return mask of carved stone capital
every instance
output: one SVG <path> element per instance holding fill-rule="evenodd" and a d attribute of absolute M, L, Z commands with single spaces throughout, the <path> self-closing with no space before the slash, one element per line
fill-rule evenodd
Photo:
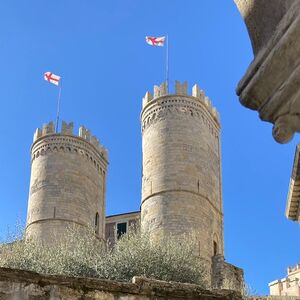
<path fill-rule="evenodd" d="M 251 41 L 253 49 L 255 55 L 259 52 L 273 35 L 280 21 L 295 0 L 234 0 L 246 24 Z"/>
<path fill-rule="evenodd" d="M 292 115 L 286 114 L 288 115 L 280 116 L 275 122 L 272 132 L 274 138 L 277 142 L 282 144 L 287 143 L 292 140 L 293 137 L 295 132 L 300 132 L 300 115 Z"/>
<path fill-rule="evenodd" d="M 254 52 L 258 51 L 253 61 L 237 87 L 237 94 L 242 104 L 248 108 L 258 111 L 260 118 L 264 121 L 270 122 L 274 124 L 273 131 L 273 135 L 276 141 L 280 143 L 287 143 L 292 139 L 295 132 L 300 132 L 300 36 L 300 1 L 276 1 L 272 4 L 270 9 L 280 10 L 277 15 L 280 22 L 272 27 L 269 31 L 268 39 L 264 39 L 263 45 L 258 49 L 254 49 Z M 246 7 L 252 3 L 252 6 L 258 8 L 260 3 L 264 8 L 267 1 L 261 1 L 251 0 L 243 2 Z M 257 26 L 256 30 L 264 30 L 261 25 L 261 22 L 257 20 Z M 256 22 L 254 16 L 251 22 Z M 235 0 L 238 4 L 242 2 Z M 283 13 L 283 18 L 279 18 Z"/>

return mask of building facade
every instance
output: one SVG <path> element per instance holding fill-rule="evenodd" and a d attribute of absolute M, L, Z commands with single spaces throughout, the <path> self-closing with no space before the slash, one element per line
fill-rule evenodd
<path fill-rule="evenodd" d="M 289 189 L 287 200 L 286 211 L 286 217 L 290 220 L 295 221 L 300 223 L 300 162 L 299 158 L 300 150 L 300 144 L 298 144 L 296 148 L 293 167 L 291 176 L 290 180 Z"/>
<path fill-rule="evenodd" d="M 285 212 L 287 219 L 300 223 L 300 143 L 296 147 L 296 148 L 293 166 L 290 181 Z M 274 282 L 269 283 L 270 295 L 277 296 L 300 296 L 300 264 L 296 264 L 298 265 L 292 267 L 288 267 L 287 272 L 288 273 L 287 277 L 282 279 L 273 281 Z"/>
<path fill-rule="evenodd" d="M 105 234 L 105 238 L 107 242 L 108 242 L 110 246 L 113 246 L 116 242 L 122 235 L 127 233 L 131 227 L 141 226 L 140 225 L 140 211 L 133 211 L 135 212 L 131 212 L 119 214 L 108 216 L 106 217 Z"/>
<path fill-rule="evenodd" d="M 269 283 L 270 293 L 271 296 L 300 296 L 300 264 L 296 264 L 298 265 L 292 267 L 288 267 L 287 272 L 287 277 L 286 277 L 282 279 L 273 281 L 274 282 Z"/>

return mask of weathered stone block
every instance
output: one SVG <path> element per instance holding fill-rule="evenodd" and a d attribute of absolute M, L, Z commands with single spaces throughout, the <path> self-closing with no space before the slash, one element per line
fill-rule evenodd
<path fill-rule="evenodd" d="M 19 270 L 0 268 L 0 299 L 7 300 L 82 300 L 92 300 L 96 299 L 101 300 L 172 300 L 176 299 L 189 300 L 243 300 L 240 294 L 232 291 L 220 290 L 211 291 L 201 289 L 198 285 L 152 280 L 140 277 L 134 277 L 132 283 L 120 282 L 105 280 L 82 278 L 76 278 L 54 275 L 40 275 L 36 273 Z"/>
<path fill-rule="evenodd" d="M 260 118 L 264 121 L 270 122 L 274 124 L 272 132 L 274 139 L 280 143 L 288 143 L 293 137 L 294 133 L 300 132 L 300 59 L 300 2 L 296 0 L 276 0 L 272 1 L 264 0 L 235 0 L 245 19 L 253 45 L 255 57 L 244 76 L 237 87 L 237 94 L 242 104 L 248 108 L 258 111 Z"/>

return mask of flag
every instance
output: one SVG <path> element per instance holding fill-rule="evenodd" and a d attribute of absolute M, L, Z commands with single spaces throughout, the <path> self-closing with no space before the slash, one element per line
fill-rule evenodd
<path fill-rule="evenodd" d="M 149 45 L 156 46 L 164 46 L 165 41 L 166 37 L 165 36 L 159 37 L 154 37 L 146 36 L 146 41 Z"/>
<path fill-rule="evenodd" d="M 45 80 L 58 86 L 59 84 L 59 82 L 61 77 L 50 72 L 45 72 L 44 74 L 44 78 Z"/>

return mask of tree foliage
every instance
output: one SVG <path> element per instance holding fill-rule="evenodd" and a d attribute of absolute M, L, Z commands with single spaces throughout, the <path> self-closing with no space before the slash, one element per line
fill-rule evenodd
<path fill-rule="evenodd" d="M 137 230 L 129 230 L 129 232 L 121 237 L 113 248 L 105 244 L 95 237 L 93 230 L 88 230 L 84 235 L 75 228 L 68 228 L 66 235 L 63 239 L 57 240 L 50 246 L 44 245 L 33 240 L 17 240 L 12 243 L 8 243 L 0 245 L 0 267 L 6 267 L 33 271 L 44 274 L 60 274 L 72 276 L 90 277 L 117 280 L 120 281 L 130 281 L 133 276 L 143 276 L 160 280 L 193 283 L 206 287 L 206 274 L 204 265 L 196 250 L 198 243 L 197 236 L 193 234 L 176 237 L 171 236 L 164 239 L 163 243 L 152 240 L 148 234 L 142 233 Z"/>

